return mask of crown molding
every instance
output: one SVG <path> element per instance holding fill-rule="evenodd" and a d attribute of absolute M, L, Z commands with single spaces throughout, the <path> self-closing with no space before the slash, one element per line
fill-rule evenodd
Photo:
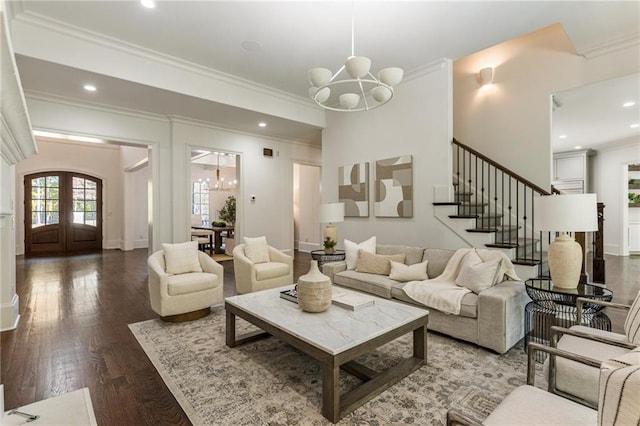
<path fill-rule="evenodd" d="M 261 139 L 270 140 L 277 142 L 284 142 L 296 145 L 320 149 L 320 147 L 303 140 L 281 136 L 275 136 L 256 133 L 241 130 L 218 123 L 204 121 L 176 115 L 172 115 L 168 117 L 172 123 L 175 123 L 222 131 L 228 132 L 240 135 L 249 136 Z"/>
<path fill-rule="evenodd" d="M 637 31 L 630 34 L 606 41 L 607 42 L 577 50 L 577 54 L 586 58 L 586 59 L 590 59 L 624 49 L 640 45 L 640 35 Z"/>
<path fill-rule="evenodd" d="M 25 11 L 15 16 L 15 21 L 52 31 L 84 41 L 128 54 L 142 57 L 148 60 L 181 69 L 181 70 L 201 75 L 208 78 L 290 102 L 305 106 L 310 107 L 308 99 L 258 83 L 229 74 L 150 49 L 112 37 L 92 31 L 50 18 L 31 11 Z"/>
<path fill-rule="evenodd" d="M 401 84 L 408 81 L 439 71 L 443 69 L 452 62 L 449 58 L 443 58 L 422 66 L 414 70 L 409 73 L 407 73 Z"/>
<path fill-rule="evenodd" d="M 10 36 L 7 26 L 6 16 L 4 12 L 0 10 L 0 38 L 1 72 L 0 87 L 2 87 L 2 96 L 0 100 L 0 129 L 1 147 L 0 154 L 10 164 L 15 164 L 37 152 L 37 147 L 31 131 L 31 124 L 26 106 L 26 102 L 17 70 L 14 53 Z"/>

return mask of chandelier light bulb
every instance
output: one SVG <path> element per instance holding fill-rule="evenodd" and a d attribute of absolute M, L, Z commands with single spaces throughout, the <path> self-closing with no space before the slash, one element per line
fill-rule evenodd
<path fill-rule="evenodd" d="M 308 71 L 308 79 L 312 86 L 319 87 L 324 86 L 330 82 L 332 75 L 331 69 L 323 68 L 314 68 Z"/>
<path fill-rule="evenodd" d="M 353 78 L 364 78 L 369 73 L 371 66 L 371 61 L 369 58 L 360 56 L 353 56 L 347 59 L 345 64 L 345 68 L 348 74 Z"/>
<path fill-rule="evenodd" d="M 384 86 L 378 86 L 374 88 L 373 88 L 371 92 L 374 99 L 378 102 L 382 103 L 386 102 L 391 98 L 392 94 L 391 90 Z"/>
<path fill-rule="evenodd" d="M 378 74 L 378 79 L 383 83 L 390 86 L 394 86 L 398 84 L 402 81 L 403 75 L 403 69 L 396 67 L 391 67 L 380 70 Z"/>
<path fill-rule="evenodd" d="M 350 110 L 356 107 L 358 104 L 360 100 L 360 95 L 353 93 L 346 93 L 341 95 L 340 94 L 339 101 L 341 106 L 345 108 Z"/>

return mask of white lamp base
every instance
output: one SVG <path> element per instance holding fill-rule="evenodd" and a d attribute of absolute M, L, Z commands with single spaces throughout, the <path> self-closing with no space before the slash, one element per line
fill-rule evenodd
<path fill-rule="evenodd" d="M 329 239 L 337 242 L 337 228 L 332 223 L 328 223 L 330 224 L 327 224 L 324 230 L 323 237 L 323 241 L 329 238 Z"/>
<path fill-rule="evenodd" d="M 583 254 L 581 246 L 571 237 L 563 233 L 548 246 L 548 260 L 551 279 L 555 287 L 573 289 L 577 288 L 579 282 L 583 259 Z"/>

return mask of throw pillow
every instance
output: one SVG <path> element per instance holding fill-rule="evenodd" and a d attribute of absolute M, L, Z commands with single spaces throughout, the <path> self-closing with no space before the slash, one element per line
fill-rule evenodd
<path fill-rule="evenodd" d="M 265 236 L 252 238 L 250 237 L 244 237 L 245 249 L 244 247 L 245 254 L 252 262 L 257 263 L 264 263 L 270 261 L 267 241 Z"/>
<path fill-rule="evenodd" d="M 495 259 L 491 261 L 478 264 L 471 266 L 467 265 L 463 266 L 455 281 L 457 285 L 468 289 L 477 294 L 486 289 L 494 285 L 495 280 L 495 276 L 500 266 L 501 259 Z"/>
<path fill-rule="evenodd" d="M 412 281 L 420 281 L 428 279 L 427 268 L 427 261 L 411 265 L 407 265 L 392 260 L 390 263 L 390 271 L 389 278 L 394 280 L 403 282 Z"/>
<path fill-rule="evenodd" d="M 180 274 L 194 272 L 202 272 L 198 256 L 198 244 L 197 241 L 173 244 L 162 243 L 165 261 L 165 271 L 169 274 Z"/>
<path fill-rule="evenodd" d="M 362 243 L 358 244 L 346 239 L 344 241 L 345 250 L 345 254 L 347 269 L 352 270 L 356 268 L 358 257 L 358 253 L 360 249 L 364 250 L 370 253 L 376 253 L 376 238 L 377 237 L 373 236 Z"/>
<path fill-rule="evenodd" d="M 356 271 L 359 272 L 369 273 L 381 275 L 389 275 L 390 271 L 390 261 L 392 260 L 398 262 L 404 262 L 405 256 L 403 253 L 394 255 L 379 255 L 371 253 L 361 249 L 358 253 L 358 258 L 356 266 Z"/>
<path fill-rule="evenodd" d="M 640 347 L 628 353 L 612 359 L 606 360 L 600 366 L 598 421 L 598 426 L 613 425 L 640 424 L 640 400 L 638 396 L 640 392 Z"/>
<path fill-rule="evenodd" d="M 640 292 L 639 292 L 631 306 L 626 318 L 624 325 L 624 330 L 629 342 L 640 346 Z"/>

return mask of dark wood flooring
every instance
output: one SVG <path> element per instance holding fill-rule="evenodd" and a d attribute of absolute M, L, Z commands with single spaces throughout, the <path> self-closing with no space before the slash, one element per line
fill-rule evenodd
<path fill-rule="evenodd" d="M 84 387 L 89 387 L 98 425 L 186 425 L 190 422 L 129 330 L 128 324 L 155 318 L 156 314 L 150 308 L 147 289 L 147 249 L 130 251 L 106 250 L 99 254 L 29 259 L 18 257 L 16 270 L 17 292 L 20 297 L 21 318 L 17 329 L 1 334 L 1 381 L 4 385 L 5 409 L 10 409 Z M 607 257 L 607 283 L 616 295 L 616 300 L 629 303 L 640 288 L 640 258 L 625 258 Z M 295 279 L 308 271 L 310 255 L 296 252 L 294 271 Z M 222 262 L 225 269 L 225 297 L 235 294 L 232 262 Z M 620 319 L 615 318 L 613 328 L 621 328 Z"/>

